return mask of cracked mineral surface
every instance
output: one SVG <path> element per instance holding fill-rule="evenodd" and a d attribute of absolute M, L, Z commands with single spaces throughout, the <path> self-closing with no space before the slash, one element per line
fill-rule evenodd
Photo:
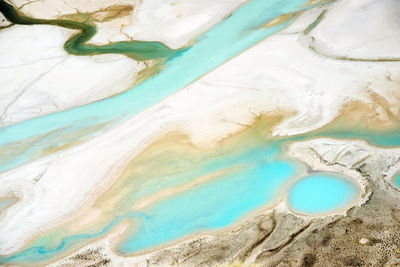
<path fill-rule="evenodd" d="M 201 0 L 0 0 L 0 187 L 0 266 L 292 266 L 400 266 L 400 19 L 400 2 L 396 0 Z"/>

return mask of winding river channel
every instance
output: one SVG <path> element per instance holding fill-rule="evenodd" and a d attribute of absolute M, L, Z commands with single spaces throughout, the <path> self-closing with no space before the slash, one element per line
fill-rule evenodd
<path fill-rule="evenodd" d="M 120 123 L 167 97 L 261 40 L 287 26 L 291 21 L 268 28 L 262 26 L 273 19 L 283 14 L 293 14 L 302 10 L 309 8 L 303 0 L 273 1 L 253 0 L 239 9 L 226 19 L 198 38 L 195 44 L 179 52 L 177 56 L 173 56 L 165 62 L 165 68 L 162 72 L 120 95 L 87 105 L 16 124 L 0 130 L 0 146 L 5 147 L 0 151 L 6 154 L 0 154 L 0 171 L 4 171 L 37 158 L 43 151 L 54 150 L 67 144 L 84 138 L 99 133 L 99 127 L 96 127 L 96 133 L 91 130 L 94 126 L 103 125 L 109 126 L 113 123 Z M 86 35 L 78 34 L 67 42 L 73 42 L 75 50 L 87 50 L 87 46 L 81 43 L 86 40 L 94 33 L 92 27 L 63 21 L 63 26 L 71 28 L 75 27 L 83 32 L 82 28 L 88 28 Z M 27 19 L 14 19 L 17 23 L 21 20 L 26 24 L 43 23 L 59 24 L 61 22 Z M 2 10 L 8 12 L 8 18 L 17 14 L 10 11 L 10 7 L 2 0 L 1 4 Z M 156 47 L 165 47 L 150 41 L 148 50 L 144 49 L 146 53 Z M 7 150 L 18 150 L 12 158 L 7 154 Z M 104 46 L 91 46 L 90 49 L 104 50 Z M 145 42 L 140 42 L 140 46 L 146 46 Z M 128 52 L 132 49 L 127 47 L 124 52 Z M 41 140 L 35 141 L 35 145 L 31 144 L 32 140 Z"/>
<path fill-rule="evenodd" d="M 196 233 L 215 230 L 230 226 L 250 213 L 270 207 L 283 196 L 290 194 L 289 201 L 293 209 L 300 213 L 319 214 L 342 208 L 358 197 L 358 186 L 338 175 L 322 173 L 308 175 L 306 165 L 285 155 L 286 146 L 291 142 L 317 137 L 349 138 L 362 139 L 379 146 L 400 146 L 400 132 L 398 128 L 387 131 L 374 131 L 363 128 L 329 127 L 310 133 L 293 137 L 273 137 L 264 135 L 255 127 L 221 143 L 217 151 L 199 155 L 192 148 L 180 147 L 155 155 L 148 151 L 150 160 L 145 162 L 139 160 L 131 162 L 127 171 L 117 183 L 99 197 L 95 205 L 109 215 L 90 228 L 76 229 L 70 223 L 49 231 L 39 236 L 17 253 L 0 258 L 2 262 L 31 265 L 46 263 L 64 255 L 109 233 L 123 222 L 128 222 L 131 228 L 115 249 L 119 254 L 128 255 L 175 241 Z M 14 24 L 48 24 L 80 31 L 68 40 L 64 47 L 70 54 L 89 55 L 104 53 L 122 53 L 139 60 L 156 59 L 163 60 L 164 68 L 161 72 L 122 94 L 94 103 L 30 120 L 0 129 L 0 171 L 3 172 L 39 158 L 45 151 L 54 150 L 73 141 L 83 141 L 125 121 L 177 91 L 251 46 L 285 27 L 292 22 L 296 13 L 314 7 L 301 0 L 251 0 L 197 39 L 192 46 L 173 51 L 159 42 L 120 42 L 104 46 L 85 45 L 96 33 L 96 26 L 65 20 L 44 20 L 21 17 L 9 4 L 0 0 L 0 11 Z M 179 171 L 166 175 L 162 181 L 152 173 L 155 161 L 161 173 L 166 173 L 166 165 L 180 166 Z M 272 27 L 263 27 L 266 23 L 284 14 L 290 14 L 292 18 Z M 171 188 L 177 191 L 171 197 L 155 200 L 150 197 Z M 138 202 L 145 200 L 149 203 L 138 209 Z M 239 147 L 235 145 L 241 140 L 247 140 L 246 144 Z M 135 178 L 135 172 L 141 168 L 140 179 Z M 0 208 L 8 206 L 9 202 L 3 201 Z M 309 191 L 319 192 L 310 197 Z"/>

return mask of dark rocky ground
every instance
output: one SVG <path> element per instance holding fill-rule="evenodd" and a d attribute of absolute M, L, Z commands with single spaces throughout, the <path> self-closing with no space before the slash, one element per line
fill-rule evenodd
<path fill-rule="evenodd" d="M 330 144 L 328 140 L 322 144 L 305 142 L 301 149 L 305 153 L 313 153 L 313 157 L 333 169 L 338 166 L 356 171 L 361 174 L 367 185 L 366 190 L 372 192 L 368 200 L 363 205 L 354 207 L 348 210 L 346 215 L 339 215 L 320 218 L 309 218 L 283 212 L 270 212 L 258 215 L 246 221 L 233 231 L 225 232 L 215 236 L 204 236 L 180 244 L 176 246 L 160 250 L 147 255 L 138 265 L 143 266 L 296 266 L 400 266 L 400 191 L 390 183 L 386 176 L 387 171 L 399 163 L 400 155 L 399 150 L 381 149 L 374 148 L 365 144 L 354 144 L 350 145 L 344 141 Z M 63 261 L 56 266 L 116 266 L 118 262 L 113 262 L 113 256 L 109 255 L 104 248 L 100 247 L 94 250 L 85 250 Z"/>

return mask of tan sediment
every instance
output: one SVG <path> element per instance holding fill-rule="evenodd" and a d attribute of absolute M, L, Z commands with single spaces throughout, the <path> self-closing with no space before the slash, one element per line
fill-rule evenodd
<path fill-rule="evenodd" d="M 72 147 L 82 143 L 86 140 L 91 133 L 95 133 L 102 130 L 105 130 L 113 124 L 112 120 L 111 122 L 109 122 L 98 124 L 76 131 L 72 131 L 71 133 L 65 134 L 62 135 L 62 139 L 65 140 L 72 140 L 70 141 L 59 145 L 56 144 L 43 151 L 39 154 L 41 158 L 42 157 L 49 155 L 62 150 L 65 150 Z M 39 136 L 40 139 L 45 138 L 54 134 L 57 134 L 58 131 L 62 131 L 65 129 L 61 129 L 50 132 L 43 136 Z"/>
<path fill-rule="evenodd" d="M 152 157 L 159 155 L 168 147 L 174 144 L 174 147 L 181 145 L 187 149 L 197 151 L 197 153 L 206 153 L 212 151 L 213 149 L 202 150 L 197 147 L 193 147 L 186 135 L 178 133 L 170 133 L 150 145 L 146 150 L 133 160 L 138 166 L 143 165 L 144 160 L 151 161 Z M 229 145 L 234 146 L 238 146 L 238 142 L 239 138 L 244 140 L 255 141 L 248 137 L 255 134 L 267 138 L 275 139 L 271 135 L 271 128 L 283 118 L 281 117 L 270 118 L 262 117 L 256 119 L 253 125 L 227 138 L 218 142 L 218 146 Z M 114 185 L 97 199 L 94 206 L 108 209 L 113 207 L 119 200 L 111 197 L 118 193 L 120 189 L 126 187 L 121 180 L 121 175 Z M 217 235 L 222 231 L 205 231 L 193 234 L 172 242 L 146 250 L 139 253 L 131 254 L 136 256 L 148 253 L 148 252 L 171 246 L 196 237 L 204 235 Z M 358 199 L 342 209 L 328 214 L 318 215 L 296 214 L 305 218 L 311 219 L 315 218 L 330 217 L 334 214 L 345 214 L 350 207 L 360 202 Z M 229 227 L 224 228 L 223 232 L 234 229 L 245 220 L 261 212 L 266 212 L 273 210 L 263 208 L 247 215 Z M 337 119 L 327 127 L 341 126 L 344 123 L 354 123 L 354 120 L 346 121 L 350 118 L 345 116 L 349 110 L 345 109 L 344 118 Z M 134 228 L 130 227 L 126 228 L 117 237 L 112 239 L 114 244 L 120 242 L 124 235 L 125 231 L 134 231 Z M 177 192 L 167 192 L 165 196 L 162 192 L 160 197 L 167 197 L 174 193 L 180 192 L 191 187 L 190 183 L 183 185 Z M 280 211 L 291 213 L 290 207 L 285 205 Z M 122 176 L 124 172 L 132 172 L 133 168 L 125 167 L 124 171 L 120 172 Z M 354 172 L 346 173 L 344 175 L 354 178 Z M 324 171 L 339 171 L 341 170 L 331 168 Z M 357 118 L 359 121 L 364 122 L 363 116 Z M 358 110 L 355 105 L 350 110 Z M 148 169 L 151 171 L 157 172 L 157 169 Z M 206 180 L 215 178 L 213 176 L 206 178 Z M 90 222 L 91 226 L 99 222 Z M 359 113 L 365 115 L 364 109 Z M 363 194 L 363 199 L 366 199 L 367 195 Z M 79 221 L 79 217 L 74 217 L 74 219 Z M 366 104 L 360 104 L 362 108 Z M 167 154 L 171 156 L 171 153 L 167 151 Z M 281 203 L 276 201 L 275 205 Z M 96 242 L 92 240 L 88 243 Z M 171 168 L 169 171 L 174 172 Z M 83 248 L 84 245 L 78 246 Z M 118 254 L 115 250 L 113 253 Z M 349 115 L 353 115 L 351 112 Z M 131 161 L 129 164 L 133 164 Z"/>
<path fill-rule="evenodd" d="M 288 21 L 293 18 L 294 14 L 290 13 L 289 14 L 285 14 L 278 17 L 270 21 L 262 26 L 263 27 L 267 28 L 274 27 L 278 25 L 282 24 Z"/>
<path fill-rule="evenodd" d="M 189 190 L 195 187 L 213 180 L 220 176 L 229 174 L 230 171 L 235 171 L 233 170 L 237 168 L 229 168 L 224 170 L 216 171 L 207 175 L 201 176 L 192 181 L 181 186 L 170 187 L 166 189 L 160 191 L 155 195 L 144 198 L 139 200 L 133 205 L 132 210 L 138 210 L 143 209 L 161 200 L 169 197 Z"/>
<path fill-rule="evenodd" d="M 347 102 L 339 114 L 338 118 L 324 128 L 320 129 L 322 133 L 325 129 L 334 128 L 362 127 L 379 131 L 384 127 L 384 129 L 391 129 L 397 125 L 393 120 L 398 117 L 394 114 L 387 116 L 382 116 L 375 110 L 379 107 L 385 115 L 389 109 L 388 107 L 388 103 L 384 101 L 378 96 L 372 92 L 371 97 L 372 100 L 371 103 L 366 103 L 359 101 Z M 263 118 L 258 118 L 254 120 L 251 125 L 243 126 L 242 130 L 239 133 L 249 132 L 245 129 L 252 129 L 252 132 L 262 131 L 265 137 L 269 138 L 271 129 L 264 124 L 268 124 L 272 127 L 278 123 L 280 119 L 267 117 L 274 114 L 268 114 Z M 190 142 L 190 138 L 182 134 L 177 133 L 173 135 L 177 138 L 172 138 L 170 145 L 173 146 L 180 142 L 187 143 L 189 148 L 193 146 Z M 229 143 L 229 139 L 238 135 L 238 132 L 231 134 L 222 140 L 218 141 L 217 144 Z M 86 222 L 90 224 L 96 223 L 96 219 L 102 217 L 97 217 L 98 213 L 94 212 L 86 214 L 92 214 L 94 222 L 90 220 Z M 123 170 L 132 159 L 126 159 L 126 161 L 117 168 L 119 168 L 118 172 Z M 193 147 L 201 152 L 212 151 L 215 147 L 204 149 L 197 147 Z M 165 146 L 161 145 L 153 150 L 158 150 L 162 151 Z M 100 192 L 96 192 L 91 198 L 98 197 Z M 117 180 L 119 176 L 115 173 L 112 174 L 115 176 L 113 181 Z M 108 184 L 104 186 L 104 190 L 110 185 Z M 287 117 L 291 115 L 283 115 L 282 117 Z M 276 116 L 281 111 L 276 111 Z M 252 138 L 247 138 L 247 140 L 252 140 Z M 138 158 L 142 157 L 144 155 L 140 155 Z M 82 224 L 78 228 L 82 228 Z"/>
<path fill-rule="evenodd" d="M 107 123 L 97 124 L 98 125 L 87 127 L 77 131 L 71 131 L 70 133 L 62 135 L 62 140 L 67 140 L 67 142 L 57 144 L 57 142 L 53 142 L 53 145 L 35 155 L 34 158 L 44 157 L 59 151 L 64 150 L 84 142 L 90 134 L 100 130 L 105 130 L 108 126 L 112 125 L 112 121 Z M 35 143 L 38 143 L 48 138 L 51 140 L 57 139 L 56 135 L 60 134 L 64 131 L 69 131 L 65 128 L 61 128 L 47 133 L 34 136 L 28 138 L 23 140 L 12 143 L 4 144 L 0 149 L 0 160 L 7 162 L 7 158 L 12 158 L 17 155 L 31 147 L 33 147 Z"/>
<path fill-rule="evenodd" d="M 215 152 L 215 147 L 205 149 L 194 146 L 186 135 L 178 132 L 173 132 L 159 137 L 158 141 L 154 142 L 149 146 L 138 156 L 132 159 L 127 159 L 112 174 L 114 178 L 110 179 L 113 182 L 104 185 L 101 190 L 98 191 L 91 197 L 96 199 L 90 206 L 70 215 L 68 220 L 55 228 L 60 229 L 69 229 L 67 232 L 81 231 L 85 229 L 99 229 L 98 225 L 108 220 L 109 216 L 112 216 L 112 210 L 121 203 L 123 196 L 131 192 L 126 188 L 129 188 L 124 181 L 131 173 L 136 173 L 136 176 L 140 176 L 147 172 L 148 175 L 159 175 L 160 169 L 154 168 L 154 157 L 159 157 L 167 159 L 173 156 L 170 152 L 171 148 L 184 158 L 188 155 L 192 155 L 192 159 L 195 163 L 201 161 L 201 156 L 210 155 Z M 278 139 L 280 137 L 272 137 L 272 127 L 277 124 L 284 118 L 294 114 L 286 111 L 286 115 L 278 115 L 279 111 L 276 112 L 255 118 L 253 124 L 249 126 L 244 126 L 239 132 L 233 133 L 229 136 L 217 142 L 217 147 L 228 147 L 233 150 L 241 149 L 241 142 L 238 140 L 246 140 L 246 142 L 258 142 L 261 137 L 264 141 Z M 326 127 L 341 127 L 350 123 L 353 124 L 358 121 L 363 125 L 374 120 L 374 116 L 369 116 L 365 111 L 374 114 L 374 109 L 365 103 L 358 103 L 343 107 L 342 117 L 337 119 Z M 171 167 L 166 164 L 161 172 L 165 174 L 177 172 L 176 167 Z M 182 190 L 189 189 L 190 185 L 183 185 Z M 189 238 L 189 236 L 175 242 L 178 243 Z M 145 163 L 149 166 L 147 170 L 143 167 Z M 173 193 L 181 192 L 181 189 L 176 192 L 170 192 L 169 196 Z M 45 232 L 38 235 L 40 236 L 45 234 Z M 80 225 L 75 223 L 81 221 Z M 166 194 L 159 197 L 166 197 Z M 252 213 L 248 218 L 256 213 Z M 48 231 L 54 231 L 54 228 Z M 232 229 L 238 224 L 235 224 Z"/>
<path fill-rule="evenodd" d="M 189 234 L 174 240 L 158 245 L 152 246 L 152 247 L 128 254 L 122 254 L 117 251 L 116 248 L 118 244 L 124 241 L 125 237 L 132 233 L 132 230 L 128 229 L 124 232 L 119 232 L 119 235 L 112 236 L 111 241 L 112 246 L 110 248 L 113 254 L 122 257 L 126 258 L 133 257 L 139 257 L 158 251 L 171 247 L 178 246 L 183 243 L 189 242 L 192 240 L 212 237 L 214 238 L 220 235 L 225 232 L 236 231 L 243 223 L 248 221 L 255 216 L 262 214 L 273 214 L 275 205 L 279 205 L 279 201 L 276 200 L 267 207 L 261 207 L 241 217 L 234 223 L 221 229 L 214 229 L 200 230 L 192 234 Z"/>
<path fill-rule="evenodd" d="M 254 263 L 249 264 L 245 263 L 237 262 L 239 263 L 226 264 L 220 265 L 216 265 L 216 267 L 257 267 L 260 266 Z"/>
<path fill-rule="evenodd" d="M 108 22 L 115 19 L 125 17 L 130 15 L 133 11 L 135 5 L 121 5 L 113 4 L 113 5 L 103 8 L 97 10 L 92 12 L 78 12 L 71 14 L 63 14 L 57 18 L 60 19 L 64 19 L 71 20 L 79 22 L 93 23 L 98 22 Z"/>
<path fill-rule="evenodd" d="M 191 161 L 195 163 L 201 161 L 201 158 L 219 152 L 212 148 L 202 149 L 192 144 L 187 136 L 178 132 L 173 132 L 168 134 L 160 136 L 158 141 L 155 141 L 138 156 L 133 159 L 128 158 L 109 174 L 113 177 L 109 179 L 110 182 L 105 184 L 90 196 L 88 204 L 82 209 L 77 210 L 73 213 L 68 215 L 67 220 L 58 224 L 54 227 L 34 236 L 23 246 L 22 250 L 28 247 L 42 236 L 49 234 L 55 238 L 51 239 L 56 242 L 65 236 L 90 229 L 90 232 L 95 232 L 100 229 L 115 215 L 115 207 L 122 208 L 124 195 L 131 193 L 126 183 L 133 182 L 133 186 L 136 181 L 129 181 L 129 175 L 136 172 L 136 176 L 140 176 L 147 172 L 147 175 L 159 175 L 160 169 L 154 168 L 154 157 L 161 157 L 167 160 L 172 157 L 171 149 L 184 157 L 191 155 Z M 219 147 L 223 146 L 229 151 L 236 151 L 236 149 L 241 149 L 242 145 L 237 141 L 245 139 L 249 142 L 258 142 L 248 136 L 261 136 L 266 139 L 271 138 L 271 127 L 282 119 L 282 115 L 273 114 L 272 116 L 266 116 L 256 119 L 257 122 L 254 127 L 249 128 L 245 127 L 236 134 L 231 134 L 229 138 L 224 139 L 217 142 Z M 176 166 L 171 166 L 168 164 L 164 164 L 163 174 L 173 173 L 177 171 Z M 94 239 L 77 246 L 73 251 L 97 239 Z M 146 161 L 148 166 L 147 170 L 142 169 Z M 214 178 L 213 174 L 205 180 Z M 219 173 L 214 176 L 221 175 Z M 133 208 L 129 206 L 125 208 Z"/>
<path fill-rule="evenodd" d="M 122 163 L 118 169 L 113 172 L 113 176 L 111 184 L 104 185 L 102 193 L 96 195 L 96 201 L 90 206 L 94 209 L 101 209 L 105 213 L 110 212 L 116 206 L 121 207 L 124 196 L 134 193 L 136 186 L 150 180 L 155 181 L 182 171 L 189 169 L 209 157 L 218 157 L 219 154 L 243 149 L 240 140 L 246 140 L 246 142 L 260 142 L 254 138 L 249 138 L 249 136 L 258 136 L 266 141 L 271 138 L 272 126 L 279 122 L 283 117 L 275 114 L 274 115 L 257 118 L 253 126 L 248 128 L 247 127 L 221 140 L 217 141 L 214 147 L 203 148 L 193 144 L 188 136 L 179 132 L 171 132 L 161 135 L 154 141 L 142 152 L 137 156 L 133 158 L 128 158 Z M 189 189 L 199 183 L 207 182 L 217 178 L 232 170 L 227 169 L 205 175 L 194 179 L 174 188 L 172 191 L 166 190 L 162 190 L 162 195 L 158 196 L 159 192 L 149 199 L 156 199 L 165 197 L 166 195 L 170 196 L 173 192 L 177 193 Z M 81 213 L 83 216 L 89 212 L 86 210 Z M 137 200 L 139 203 L 145 199 Z M 131 206 L 124 208 L 131 209 Z"/>
<path fill-rule="evenodd" d="M 12 158 L 20 154 L 24 151 L 33 146 L 33 145 L 41 140 L 47 136 L 48 135 L 40 135 L 38 136 L 30 137 L 22 141 L 18 141 L 16 142 L 3 145 L 0 149 L 0 161 L 5 162 L 10 158 Z"/>
<path fill-rule="evenodd" d="M 312 217 L 320 220 L 321 219 L 327 219 L 331 218 L 334 219 L 333 216 L 338 214 L 339 215 L 343 215 L 335 218 L 344 218 L 345 218 L 350 208 L 355 209 L 352 207 L 356 206 L 360 207 L 363 204 L 368 200 L 371 192 L 371 188 L 368 188 L 368 192 L 364 192 L 363 198 L 361 202 L 356 204 L 359 204 L 357 205 L 353 205 L 357 203 L 355 203 L 354 202 L 352 206 L 347 207 L 347 209 L 342 212 L 335 212 L 325 216 L 314 216 L 302 215 L 302 216 L 311 218 Z M 326 171 L 344 172 L 345 174 L 343 175 L 348 175 L 353 178 L 354 178 L 354 174 L 361 179 L 364 180 L 358 172 L 358 171 L 354 170 L 350 170 L 343 166 L 338 165 L 332 166 L 330 167 L 325 164 L 321 162 L 320 161 L 321 165 L 314 165 L 314 167 L 319 168 L 323 168 L 320 166 L 324 166 L 326 167 Z M 304 159 L 304 157 L 308 154 L 298 154 L 298 156 L 308 163 L 311 164 L 311 163 L 308 159 Z M 203 242 L 199 236 L 198 237 L 199 242 Z M 149 253 L 147 255 L 150 257 Z M 336 219 L 333 221 L 338 220 Z M 167 254 L 164 255 L 168 256 Z M 282 211 L 285 212 L 287 211 Z M 208 241 L 203 241 L 206 242 Z"/>
<path fill-rule="evenodd" d="M 59 9 L 59 14 L 57 19 L 62 20 L 62 19 L 71 20 L 79 22 L 95 23 L 96 22 L 107 22 L 111 21 L 115 19 L 122 18 L 128 16 L 133 12 L 135 5 L 111 3 L 111 5 L 99 9 L 91 12 L 81 12 L 75 7 L 75 13 L 60 13 L 66 10 L 60 11 Z M 28 4 L 32 3 L 37 1 L 31 1 L 33 2 L 28 2 L 15 9 L 21 14 L 27 16 L 31 16 L 29 12 L 24 12 L 22 9 Z M 36 17 L 35 15 L 31 15 L 34 17 Z"/>
<path fill-rule="evenodd" d="M 299 11 L 301 12 L 290 13 L 282 15 L 270 21 L 263 26 L 267 28 L 276 26 L 283 23 L 287 22 L 293 18 L 296 17 L 300 16 L 305 11 Z M 305 4 L 304 7 L 312 6 L 313 5 L 317 5 L 321 4 L 321 5 L 330 3 L 336 0 L 309 0 L 308 3 Z"/>
<path fill-rule="evenodd" d="M 359 101 L 352 101 L 344 105 L 338 117 L 331 124 L 340 126 L 343 124 L 352 124 L 357 123 L 357 126 L 359 126 L 373 130 L 380 130 L 380 131 L 392 129 L 398 125 L 398 118 L 394 118 L 394 114 L 387 114 L 386 111 L 388 109 L 387 105 L 382 107 L 379 103 L 366 103 Z"/>
<path fill-rule="evenodd" d="M 160 156 L 167 158 L 174 158 L 173 154 L 169 149 L 172 147 L 179 151 L 183 151 L 184 158 L 191 156 L 190 161 L 197 163 L 201 162 L 201 155 L 208 154 L 210 157 L 215 151 L 215 147 L 200 148 L 191 144 L 187 136 L 177 132 L 171 132 L 152 144 L 137 157 L 133 159 L 121 173 L 115 184 L 98 198 L 92 207 L 96 207 L 106 209 L 105 213 L 110 213 L 115 206 L 122 207 L 120 198 L 130 190 L 126 188 L 133 187 L 126 184 L 126 179 L 135 185 L 134 180 L 128 179 L 138 168 L 143 171 L 143 166 L 149 165 L 148 171 L 154 175 L 159 175 L 160 169 L 153 166 L 154 162 L 161 161 L 153 158 L 156 156 Z M 266 142 L 277 139 L 272 134 L 272 127 L 281 121 L 285 116 L 281 115 L 277 112 L 257 117 L 252 125 L 238 132 L 218 141 L 216 146 L 222 151 L 225 146 L 232 150 L 238 150 L 242 149 L 242 144 L 241 140 L 248 142 L 260 142 L 260 139 Z M 222 174 L 229 170 L 226 170 L 201 177 L 193 181 L 182 185 L 171 190 L 167 189 L 159 192 L 154 196 L 138 201 L 132 208 L 145 208 L 150 205 L 159 200 L 190 189 L 196 185 L 216 179 Z M 276 198 L 266 205 L 260 207 L 242 217 L 232 225 L 224 227 L 224 231 L 234 230 L 244 221 L 262 212 L 271 213 L 273 208 L 283 202 L 285 198 L 284 193 L 291 184 L 288 183 L 276 193 Z M 161 249 L 203 235 L 218 235 L 222 230 L 204 230 L 180 238 L 176 240 L 131 254 L 128 256 L 145 254 L 156 249 Z M 168 175 L 177 171 L 177 166 L 173 164 L 163 166 L 161 173 Z M 122 241 L 127 233 L 138 230 L 131 227 L 113 239 L 113 245 Z M 95 222 L 91 222 L 90 228 L 99 223 L 99 221 Z M 299 177 L 306 174 L 305 170 L 299 174 Z M 140 172 L 135 175 L 139 176 L 144 173 Z M 118 252 L 113 250 L 117 256 Z M 292 114 L 290 111 L 285 114 Z M 87 210 L 82 213 L 86 214 Z"/>
<path fill-rule="evenodd" d="M 331 129 L 339 127 L 339 128 L 360 127 L 368 129 L 372 131 L 378 131 L 396 128 L 396 123 L 393 118 L 394 113 L 391 115 L 386 107 L 384 102 L 380 101 L 378 96 L 376 103 L 366 103 L 359 101 L 353 101 L 345 104 L 338 118 L 336 119 L 325 128 L 320 129 L 323 134 L 323 129 Z M 376 98 L 376 96 L 372 96 L 371 98 Z"/>
<path fill-rule="evenodd" d="M 137 85 L 154 76 L 162 71 L 165 67 L 164 63 L 166 62 L 163 60 L 152 60 L 150 61 L 143 61 L 146 67 L 142 70 L 138 72 L 137 76 L 132 86 L 133 87 Z M 126 55 L 129 57 L 129 54 Z"/>
<path fill-rule="evenodd" d="M 133 11 L 134 7 L 130 5 L 113 5 L 108 7 L 92 13 L 92 18 L 96 21 L 103 22 L 112 20 L 116 18 L 123 17 L 130 15 Z"/>
<path fill-rule="evenodd" d="M 172 148 L 182 155 L 194 155 L 194 162 L 201 160 L 200 156 L 210 155 L 215 152 L 215 148 L 223 146 L 228 147 L 233 150 L 241 149 L 241 142 L 238 140 L 246 140 L 246 142 L 257 142 L 261 138 L 266 141 L 269 140 L 278 140 L 280 137 L 272 137 L 272 130 L 273 126 L 278 124 L 282 119 L 294 114 L 290 112 L 276 111 L 275 113 L 271 113 L 255 118 L 251 125 L 245 126 L 239 131 L 231 134 L 227 137 L 216 142 L 217 145 L 213 147 L 202 148 L 194 145 L 190 142 L 190 138 L 184 134 L 177 132 L 159 136 L 158 141 L 154 142 L 138 156 L 134 158 L 128 158 L 122 163 L 111 174 L 113 178 L 99 190 L 92 195 L 93 203 L 86 208 L 77 211 L 69 216 L 68 220 L 55 228 L 58 229 L 68 229 L 67 231 L 81 231 L 84 229 L 100 228 L 97 225 L 107 220 L 112 215 L 112 211 L 116 204 L 121 200 L 124 190 L 125 184 L 122 182 L 124 173 L 129 174 L 132 170 L 137 171 L 137 174 L 143 174 L 143 169 L 137 169 L 127 166 L 131 165 L 142 166 L 144 162 L 148 161 L 149 166 L 152 166 L 151 159 L 156 156 L 167 158 L 172 156 L 167 150 Z M 342 111 L 341 116 L 324 128 L 320 129 L 322 131 L 331 128 L 340 127 L 348 127 L 348 125 L 353 125 L 353 127 L 364 126 L 366 127 L 376 120 L 375 115 L 375 106 L 367 103 L 357 102 L 345 106 Z M 156 175 L 159 170 L 149 167 L 147 171 Z M 164 173 L 173 173 L 175 169 L 169 168 L 167 164 Z M 99 209 L 104 211 L 105 216 L 99 216 Z M 76 225 L 77 220 L 84 223 Z M 38 236 L 45 235 L 45 232 L 38 235 Z M 86 216 L 90 213 L 90 219 Z M 54 228 L 49 230 L 54 232 Z M 286 115 L 278 114 L 281 112 Z M 88 220 L 84 221 L 85 216 Z M 124 194 L 128 193 L 127 189 Z M 161 152 L 165 152 L 164 156 Z"/>
<path fill-rule="evenodd" d="M 392 110 L 393 105 L 390 105 L 386 99 L 373 90 L 368 90 L 367 93 L 370 98 L 371 102 L 366 102 L 355 100 L 349 101 L 344 103 L 333 121 L 326 125 L 312 132 L 317 134 L 327 132 L 332 129 L 346 129 L 359 128 L 377 133 L 400 128 L 400 113 L 394 114 Z M 393 95 L 393 98 L 400 99 L 398 95 Z"/>

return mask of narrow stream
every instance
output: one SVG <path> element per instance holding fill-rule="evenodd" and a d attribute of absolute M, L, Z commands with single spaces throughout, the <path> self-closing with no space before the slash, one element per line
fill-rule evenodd
<path fill-rule="evenodd" d="M 0 129 L 0 172 L 9 169 L 38 158 L 46 151 L 55 151 L 59 148 L 71 143 L 76 143 L 92 136 L 100 134 L 101 130 L 122 122 L 167 97 L 261 40 L 287 26 L 291 21 L 268 28 L 262 26 L 273 19 L 283 14 L 293 14 L 309 7 L 303 7 L 305 0 L 273 0 L 269 1 L 261 0 L 252 0 L 231 15 L 206 33 L 200 36 L 192 46 L 179 52 L 177 56 L 169 58 L 165 63 L 165 69 L 157 75 L 122 94 L 97 102 L 65 111 L 26 121 Z M 72 38 L 75 49 L 88 51 L 84 43 L 93 33 L 85 31 L 94 31 L 92 27 L 80 25 L 75 22 L 61 22 L 66 27 L 89 28 Z M 0 0 L 2 11 L 6 13 L 6 17 L 14 17 L 14 21 L 26 24 L 38 23 L 43 24 L 42 20 L 19 18 L 10 6 L 6 6 L 4 0 Z M 148 51 L 159 44 L 141 42 L 139 46 L 149 46 Z M 90 46 L 90 49 L 112 49 L 101 46 Z M 59 21 L 46 21 L 46 23 L 59 24 Z"/>
<path fill-rule="evenodd" d="M 131 227 L 116 248 L 117 252 L 128 255 L 146 249 L 167 244 L 192 234 L 220 229 L 231 225 L 252 212 L 270 207 L 288 193 L 291 207 L 301 213 L 319 214 L 337 210 L 349 204 L 358 194 L 357 185 L 334 174 L 322 174 L 307 176 L 305 164 L 285 156 L 285 146 L 291 142 L 315 137 L 360 138 L 381 146 L 400 146 L 400 134 L 399 129 L 379 132 L 354 127 L 350 129 L 338 128 L 328 128 L 299 136 L 267 138 L 256 133 L 235 138 L 211 153 L 198 155 L 196 151 L 189 150 L 188 154 L 181 154 L 179 149 L 151 158 L 151 162 L 158 162 L 159 174 L 152 177 L 154 164 L 145 165 L 132 163 L 132 172 L 120 178 L 121 182 L 99 197 L 96 204 L 106 214 L 105 218 L 90 228 L 74 230 L 71 225 L 65 225 L 42 234 L 20 251 L 7 257 L 0 257 L 1 262 L 30 265 L 42 264 L 67 254 L 75 249 L 109 233 L 122 222 L 129 222 Z M 0 130 L 0 171 L 4 171 L 38 158 L 43 151 L 62 145 L 74 140 L 99 134 L 101 130 L 100 123 L 110 128 L 135 115 L 185 86 L 259 41 L 285 27 L 291 21 L 269 28 L 261 28 L 265 23 L 283 14 L 298 12 L 305 2 L 301 0 L 253 0 L 197 39 L 193 46 L 180 50 L 174 51 L 157 42 L 121 42 L 106 46 L 94 46 L 85 44 L 96 32 L 96 28 L 92 25 L 62 20 L 42 20 L 20 17 L 11 7 L 1 0 L 0 9 L 11 22 L 19 24 L 48 24 L 82 30 L 65 43 L 65 48 L 68 52 L 80 55 L 99 53 L 133 53 L 136 59 L 167 58 L 164 71 L 123 94 L 101 101 L 66 111 L 23 122 Z M 139 201 L 150 198 L 168 189 L 177 190 L 170 196 L 155 200 L 143 208 L 133 208 Z M 180 171 L 163 175 L 163 168 L 167 165 L 179 166 Z M 304 176 L 290 188 L 292 181 Z M 81 131 L 94 127 L 93 131 Z M 135 173 L 140 168 L 140 176 Z"/>
<path fill-rule="evenodd" d="M 143 60 L 163 58 L 170 58 L 177 55 L 185 49 L 172 50 L 160 42 L 140 41 L 127 41 L 115 42 L 111 44 L 101 45 L 94 45 L 85 43 L 88 41 L 97 33 L 97 27 L 93 24 L 85 22 L 81 22 L 70 20 L 51 20 L 32 18 L 20 15 L 14 8 L 14 7 L 3 0 L 0 0 L 0 12 L 3 13 L 7 20 L 14 24 L 27 25 L 52 25 L 72 29 L 79 30 L 79 32 L 66 41 L 64 45 L 64 48 L 68 53 L 76 55 L 92 55 L 110 53 L 115 53 L 124 54 L 138 60 Z"/>

